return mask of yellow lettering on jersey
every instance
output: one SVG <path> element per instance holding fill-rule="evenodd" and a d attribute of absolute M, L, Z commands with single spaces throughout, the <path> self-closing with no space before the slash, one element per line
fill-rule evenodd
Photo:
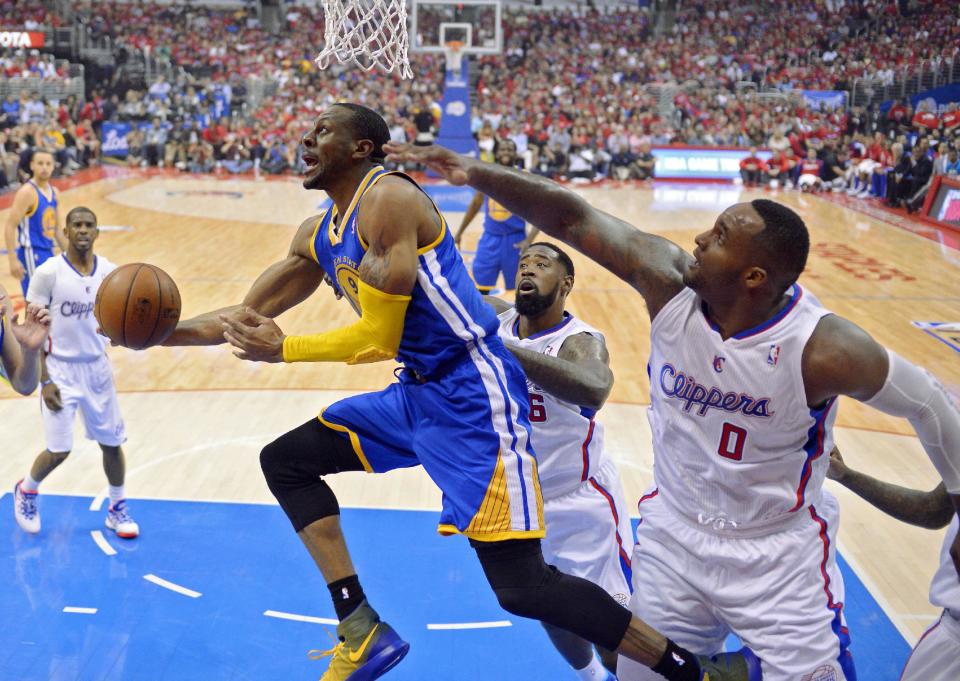
<path fill-rule="evenodd" d="M 57 211 L 51 206 L 47 206 L 44 211 L 41 220 L 42 227 L 44 236 L 50 239 L 54 239 L 57 225 Z"/>
<path fill-rule="evenodd" d="M 488 198 L 488 204 L 487 208 L 489 217 L 493 220 L 501 222 L 505 221 L 511 218 L 513 214 L 495 201 Z"/>

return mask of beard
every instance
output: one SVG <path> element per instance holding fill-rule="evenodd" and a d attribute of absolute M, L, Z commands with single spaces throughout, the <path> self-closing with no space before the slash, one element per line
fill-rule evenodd
<path fill-rule="evenodd" d="M 559 283 L 553 290 L 547 293 L 542 293 L 538 292 L 525 294 L 517 294 L 515 301 L 515 308 L 520 315 L 527 317 L 538 317 L 548 309 L 556 302 L 559 291 Z"/>

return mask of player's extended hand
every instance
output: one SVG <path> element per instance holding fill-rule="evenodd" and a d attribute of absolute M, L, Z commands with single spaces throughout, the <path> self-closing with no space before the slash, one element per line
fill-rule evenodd
<path fill-rule="evenodd" d="M 273 320 L 258 313 L 248 307 L 243 307 L 235 311 L 219 315 L 222 325 L 224 337 L 235 349 L 233 354 L 238 358 L 251 361 L 274 362 L 283 362 L 283 343 L 285 336 L 280 328 Z"/>
<path fill-rule="evenodd" d="M 846 476 L 848 469 L 838 448 L 835 445 L 830 454 L 829 467 L 827 473 L 828 478 L 839 482 Z"/>
<path fill-rule="evenodd" d="M 63 407 L 61 394 L 59 388 L 56 383 L 52 382 L 42 386 L 41 391 L 42 398 L 47 408 L 54 412 L 59 412 Z"/>
<path fill-rule="evenodd" d="M 10 262 L 10 273 L 12 277 L 18 281 L 21 281 L 24 277 L 26 273 L 23 265 L 16 259 L 12 259 Z"/>
<path fill-rule="evenodd" d="M 11 320 L 11 330 L 17 340 L 24 349 L 34 351 L 39 350 L 43 345 L 48 335 L 51 321 L 49 312 L 45 307 L 30 303 L 25 310 L 24 320 L 22 324 L 18 322 L 18 315 L 14 315 Z"/>
<path fill-rule="evenodd" d="M 439 145 L 418 146 L 390 142 L 384 145 L 384 151 L 388 153 L 387 160 L 396 163 L 416 163 L 424 165 L 445 178 L 449 182 L 454 185 L 463 185 L 467 183 L 467 163 L 469 159 Z"/>

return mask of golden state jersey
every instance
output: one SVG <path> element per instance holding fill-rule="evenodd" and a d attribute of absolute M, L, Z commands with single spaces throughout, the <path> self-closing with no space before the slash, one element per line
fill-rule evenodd
<path fill-rule="evenodd" d="M 418 250 L 417 282 L 411 294 L 397 359 L 407 367 L 426 377 L 440 373 L 468 356 L 479 345 L 503 346 L 497 334 L 498 320 L 491 307 L 484 303 L 465 267 L 442 215 L 437 209 L 441 222 L 441 232 L 434 242 Z M 358 232 L 357 220 L 359 206 L 364 194 L 385 176 L 394 175 L 419 185 L 403 173 L 385 171 L 381 165 L 370 171 L 359 185 L 345 215 L 340 217 L 335 204 L 319 219 L 311 244 L 312 255 L 359 314 L 358 291 L 359 267 L 368 247 Z"/>
<path fill-rule="evenodd" d="M 520 217 L 512 213 L 491 198 L 486 197 L 484 201 L 485 215 L 483 226 L 485 231 L 491 234 L 500 235 L 519 233 L 525 233 L 526 222 Z"/>
<path fill-rule="evenodd" d="M 32 180 L 28 183 L 34 188 L 36 196 L 32 207 L 19 223 L 17 233 L 17 244 L 19 248 L 27 249 L 52 251 L 58 222 L 58 195 L 55 188 L 50 186 L 50 198 L 46 196 Z"/>

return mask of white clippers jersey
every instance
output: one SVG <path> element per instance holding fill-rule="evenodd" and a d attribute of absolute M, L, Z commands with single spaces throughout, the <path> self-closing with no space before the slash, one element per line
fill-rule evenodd
<path fill-rule="evenodd" d="M 553 499 L 575 490 L 600 468 L 605 459 L 603 448 L 603 426 L 594 420 L 595 411 L 555 398 L 527 379 L 530 402 L 531 439 L 537 458 L 537 467 L 543 500 Z M 603 338 L 600 332 L 566 312 L 563 321 L 557 326 L 521 340 L 517 334 L 519 315 L 514 308 L 500 314 L 499 336 L 507 343 L 555 357 L 568 337 L 582 333 L 587 333 Z"/>
<path fill-rule="evenodd" d="M 930 600 L 933 605 L 950 610 L 954 617 L 960 617 L 960 579 L 949 552 L 950 548 L 958 533 L 958 518 L 954 517 L 948 529 L 941 552 L 941 564 L 932 581 L 930 592 Z"/>
<path fill-rule="evenodd" d="M 724 340 L 705 315 L 700 297 L 688 287 L 667 303 L 652 322 L 650 363 L 651 403 L 648 413 L 653 435 L 655 481 L 665 501 L 683 517 L 709 531 L 738 536 L 757 536 L 776 531 L 818 501 L 833 444 L 832 427 L 836 414 L 835 399 L 815 411 L 807 406 L 801 368 L 803 350 L 820 319 L 830 313 L 797 284 L 790 289 L 791 299 L 781 312 L 761 325 Z"/>
<path fill-rule="evenodd" d="M 108 340 L 96 332 L 97 323 L 93 313 L 96 294 L 102 280 L 117 267 L 101 256 L 95 256 L 95 265 L 91 275 L 82 276 L 67 259 L 64 254 L 49 259 L 37 268 L 30 283 L 27 295 L 27 301 L 49 307 L 51 317 L 51 325 L 49 343 L 49 354 L 58 359 L 69 361 L 92 361 L 104 355 Z"/>

